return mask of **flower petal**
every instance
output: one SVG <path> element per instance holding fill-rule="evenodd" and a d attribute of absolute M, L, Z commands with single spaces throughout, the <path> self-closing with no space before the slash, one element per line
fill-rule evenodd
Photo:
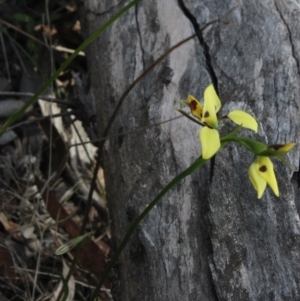
<path fill-rule="evenodd" d="M 296 144 L 294 143 L 290 143 L 286 144 L 279 144 L 266 146 L 268 147 L 257 154 L 260 156 L 265 156 L 269 157 L 274 156 L 276 157 L 287 164 L 287 166 L 290 166 L 287 162 L 283 157 L 283 155 L 287 154 Z"/>
<path fill-rule="evenodd" d="M 264 179 L 272 189 L 275 195 L 279 197 L 279 191 L 277 182 L 272 161 L 267 157 L 262 156 L 258 156 L 255 163 L 255 168 L 260 177 Z"/>
<path fill-rule="evenodd" d="M 278 154 L 280 154 L 280 155 L 288 153 L 296 144 L 297 143 L 287 143 L 289 144 L 279 145 L 272 145 L 268 146 L 268 150 L 271 150 Z"/>
<path fill-rule="evenodd" d="M 198 100 L 193 96 L 192 95 L 188 95 L 188 99 L 187 103 L 189 106 L 193 115 L 199 119 L 203 118 L 202 117 L 203 110 L 202 106 Z"/>
<path fill-rule="evenodd" d="M 249 177 L 251 182 L 253 186 L 257 192 L 258 193 L 257 197 L 259 200 L 262 196 L 266 188 L 267 183 L 260 175 L 257 171 L 256 164 L 258 163 L 253 162 L 250 166 L 248 172 Z"/>
<path fill-rule="evenodd" d="M 238 125 L 241 125 L 242 127 L 250 129 L 257 133 L 258 127 L 257 121 L 249 114 L 243 111 L 239 110 L 235 110 L 233 111 L 232 111 L 226 116 L 230 119 L 235 123 Z"/>
<path fill-rule="evenodd" d="M 214 104 L 216 108 L 216 112 L 218 112 L 220 110 L 221 106 L 221 102 L 214 88 L 213 84 L 211 84 L 205 89 L 204 94 L 204 103 L 206 99 L 210 99 Z"/>
<path fill-rule="evenodd" d="M 214 129 L 211 129 L 207 127 L 203 127 L 200 131 L 200 139 L 202 147 L 202 155 L 203 159 L 208 159 L 215 155 L 216 153 L 219 149 L 221 145 L 220 142 L 220 137 L 218 131 Z"/>
<path fill-rule="evenodd" d="M 217 94 L 216 93 L 214 88 L 212 84 L 205 89 L 204 96 L 204 104 L 202 122 L 213 128 L 218 128 L 218 121 L 216 113 L 218 112 L 221 107 L 221 102 Z"/>

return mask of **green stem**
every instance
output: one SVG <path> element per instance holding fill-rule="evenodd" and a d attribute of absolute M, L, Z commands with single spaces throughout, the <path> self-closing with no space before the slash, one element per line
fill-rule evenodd
<path fill-rule="evenodd" d="M 95 300 L 106 278 L 109 274 L 111 270 L 116 263 L 121 253 L 127 244 L 130 238 L 137 227 L 141 222 L 150 212 L 153 208 L 164 195 L 179 182 L 187 176 L 189 175 L 199 168 L 210 159 L 203 159 L 201 155 L 192 165 L 190 165 L 187 169 L 177 176 L 166 186 L 163 189 L 152 201 L 146 208 L 137 218 L 130 227 L 117 250 L 111 259 L 106 268 L 90 299 L 91 300 Z M 227 144 L 227 142 L 231 141 L 241 128 L 240 126 L 239 126 L 226 136 L 221 139 L 221 146 L 219 150 Z"/>
<path fill-rule="evenodd" d="M 260 142 L 250 138 L 244 137 L 239 137 L 229 136 L 230 134 L 226 136 L 222 138 L 221 137 L 221 142 L 225 143 L 230 142 L 235 142 L 239 144 L 249 151 L 257 155 L 263 151 L 266 150 L 267 146 L 264 144 Z"/>
<path fill-rule="evenodd" d="M 192 165 L 190 165 L 187 169 L 177 176 L 166 186 L 163 189 L 152 201 L 147 207 L 137 218 L 130 227 L 122 241 L 120 245 L 108 264 L 93 294 L 89 300 L 95 300 L 99 291 L 104 283 L 105 280 L 109 273 L 112 268 L 116 263 L 120 254 L 123 250 L 127 244 L 130 238 L 137 227 L 140 223 L 149 213 L 158 202 L 170 189 L 187 176 L 189 175 L 202 166 L 207 160 L 203 159 L 201 155 Z"/>

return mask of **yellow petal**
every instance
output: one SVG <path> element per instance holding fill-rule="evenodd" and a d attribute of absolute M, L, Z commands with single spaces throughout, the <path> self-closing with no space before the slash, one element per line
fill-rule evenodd
<path fill-rule="evenodd" d="M 200 139 L 202 147 L 202 156 L 204 159 L 208 159 L 215 155 L 216 153 L 219 149 L 221 145 L 220 144 L 220 139 L 218 131 L 214 129 L 211 129 L 207 127 L 203 127 L 200 131 Z"/>
<path fill-rule="evenodd" d="M 218 112 L 220 110 L 221 106 L 221 102 L 214 88 L 213 84 L 211 84 L 205 89 L 204 94 L 204 102 L 209 99 L 210 101 L 214 103 L 216 112 Z"/>
<path fill-rule="evenodd" d="M 245 128 L 251 129 L 252 130 L 257 133 L 258 127 L 257 121 L 249 114 L 243 111 L 239 110 L 233 110 L 235 111 L 231 111 L 227 116 L 228 118 L 232 120 L 235 124 L 240 125 Z"/>
<path fill-rule="evenodd" d="M 218 127 L 218 121 L 216 113 L 217 113 L 221 106 L 221 103 L 219 98 L 216 93 L 212 84 L 205 89 L 204 96 L 204 102 L 203 113 L 202 122 L 206 124 L 212 128 L 217 129 Z"/>
<path fill-rule="evenodd" d="M 269 149 L 279 154 L 285 154 L 289 152 L 296 144 L 297 143 L 287 143 L 289 144 L 279 145 L 272 145 L 268 146 L 268 150 Z"/>
<path fill-rule="evenodd" d="M 289 152 L 296 144 L 297 143 L 290 143 L 283 145 L 280 149 L 280 151 L 283 151 L 285 153 Z"/>
<path fill-rule="evenodd" d="M 253 186 L 257 192 L 258 194 L 258 198 L 259 200 L 262 196 L 266 188 L 267 183 L 257 172 L 256 166 L 254 166 L 258 163 L 253 162 L 250 166 L 248 173 L 250 180 Z"/>
<path fill-rule="evenodd" d="M 203 110 L 202 106 L 198 100 L 193 96 L 192 95 L 188 95 L 188 99 L 187 103 L 189 106 L 193 115 L 199 119 L 203 118 L 202 117 L 202 114 Z"/>
<path fill-rule="evenodd" d="M 255 168 L 260 177 L 264 179 L 271 188 L 276 196 L 279 196 L 279 191 L 277 182 L 274 170 L 273 164 L 269 158 L 270 157 L 258 156 L 255 163 Z"/>

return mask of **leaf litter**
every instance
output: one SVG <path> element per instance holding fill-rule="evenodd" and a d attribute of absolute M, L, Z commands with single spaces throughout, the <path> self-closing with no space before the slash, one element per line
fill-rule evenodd
<path fill-rule="evenodd" d="M 91 143 L 82 145 L 80 143 L 93 140 L 98 137 L 98 128 L 95 105 L 89 93 L 88 74 L 84 53 L 81 53 L 65 71 L 58 78 L 51 89 L 26 111 L 0 139 L 0 195 L 1 199 L 0 218 L 0 298 L 11 300 L 56 300 L 60 294 L 68 300 L 86 300 L 91 295 L 105 265 L 110 252 L 109 241 L 110 236 L 108 224 L 109 219 L 106 205 L 103 172 L 99 172 L 99 179 L 90 210 L 88 225 L 83 234 L 81 228 L 97 150 Z M 18 2 L 0 1 L 0 29 L 1 34 L 0 61 L 0 124 L 4 123 L 7 117 L 22 106 L 59 64 L 64 61 L 83 40 L 81 34 L 75 1 L 49 1 L 48 16 L 44 1 L 15 1 Z M 106 287 L 99 296 L 99 300 L 111 300 L 110 284 L 107 280 Z M 54 254 L 59 247 L 73 245 L 59 256 Z M 76 258 L 76 266 L 68 282 L 67 280 L 74 258 Z"/>

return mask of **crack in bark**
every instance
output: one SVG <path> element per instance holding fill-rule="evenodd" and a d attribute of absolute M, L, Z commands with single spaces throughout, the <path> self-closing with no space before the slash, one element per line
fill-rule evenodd
<path fill-rule="evenodd" d="M 134 7 L 135 11 L 135 16 L 137 32 L 138 35 L 141 52 L 141 56 L 142 68 L 143 72 L 144 72 L 146 64 L 145 61 L 145 51 L 143 47 L 142 40 L 142 36 L 139 24 L 138 17 L 138 5 L 137 3 Z M 143 88 L 142 96 L 143 95 L 144 97 L 146 89 L 143 81 L 142 79 L 140 83 Z"/>
<path fill-rule="evenodd" d="M 178 0 L 179 7 L 187 18 L 189 19 L 193 26 L 198 39 L 203 50 L 203 54 L 205 58 L 206 68 L 216 91 L 217 95 L 219 95 L 218 84 L 218 80 L 215 72 L 212 66 L 211 59 L 210 51 L 208 45 L 203 38 L 202 31 L 197 21 L 195 16 L 189 11 L 182 0 Z M 209 181 L 211 185 L 214 174 L 215 156 L 213 156 L 210 161 L 210 168 Z M 213 278 L 212 271 L 210 270 L 211 283 L 212 287 L 211 293 L 214 295 L 216 300 L 218 300 L 217 288 Z M 210 253 L 212 258 L 213 248 L 211 239 L 208 229 L 207 232 L 207 236 L 209 242 L 206 247 L 209 249 L 208 253 Z M 208 194 L 205 198 L 207 201 L 208 206 Z M 210 222 L 206 222 L 209 227 Z"/>
<path fill-rule="evenodd" d="M 274 0 L 275 7 L 278 12 L 279 15 L 287 30 L 289 39 L 291 46 L 292 57 L 294 58 L 297 66 L 298 75 L 300 75 L 300 64 L 299 60 L 296 55 L 295 47 L 293 43 L 292 35 L 291 30 L 281 11 L 279 8 L 276 0 Z"/>
<path fill-rule="evenodd" d="M 200 43 L 202 47 L 206 62 L 206 68 L 210 76 L 211 80 L 218 95 L 219 95 L 218 84 L 218 80 L 214 70 L 212 66 L 210 53 L 209 48 L 203 37 L 201 29 L 195 17 L 188 9 L 183 2 L 183 0 L 178 0 L 178 2 L 179 6 L 187 18 L 189 19 L 193 26 L 196 34 Z"/>
<path fill-rule="evenodd" d="M 211 59 L 210 51 L 208 45 L 205 41 L 202 34 L 202 31 L 198 23 L 196 18 L 185 5 L 183 1 L 184 0 L 178 0 L 178 3 L 180 8 L 186 17 L 189 19 L 193 26 L 196 34 L 201 46 L 202 46 L 203 52 L 205 58 L 206 68 L 216 91 L 217 95 L 219 95 L 218 84 L 218 80 L 215 72 L 212 66 Z M 215 155 L 210 161 L 210 171 L 209 180 L 211 184 L 214 175 Z"/>
<path fill-rule="evenodd" d="M 210 168 L 209 181 L 211 185 L 213 179 L 214 173 L 215 157 L 215 155 L 211 158 L 210 163 Z"/>
<path fill-rule="evenodd" d="M 143 66 L 143 70 L 145 70 L 145 61 L 144 56 L 145 58 L 145 53 L 142 43 L 142 36 L 139 24 L 138 17 L 138 5 L 135 5 L 135 12 L 136 26 L 139 39 L 140 43 L 139 42 L 142 54 L 141 58 Z"/>
<path fill-rule="evenodd" d="M 284 17 L 282 12 L 279 7 L 276 0 L 274 0 L 274 4 L 276 9 L 278 13 L 280 18 L 284 24 L 287 30 L 288 34 L 288 36 L 291 46 L 292 57 L 293 57 L 296 63 L 298 75 L 300 76 L 300 64 L 299 60 L 296 55 L 295 46 L 293 42 L 291 29 L 290 28 L 287 22 Z M 295 171 L 293 174 L 292 178 L 296 178 L 296 183 L 297 181 L 298 188 L 300 188 L 300 161 L 299 159 L 299 164 L 298 171 Z M 278 135 L 280 134 L 277 134 L 277 138 L 278 140 Z"/>

